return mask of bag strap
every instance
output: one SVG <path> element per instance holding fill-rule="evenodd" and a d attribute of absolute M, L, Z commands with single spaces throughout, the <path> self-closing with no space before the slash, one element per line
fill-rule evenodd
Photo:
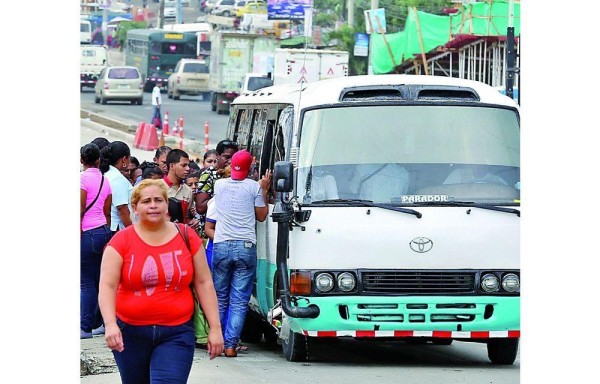
<path fill-rule="evenodd" d="M 90 204 L 91 205 L 87 206 L 84 212 L 84 214 L 95 204 L 101 192 L 104 180 L 104 175 L 102 175 L 102 177 L 100 185 L 97 196 L 95 198 Z"/>
<path fill-rule="evenodd" d="M 187 230 L 188 226 L 187 224 L 184 224 L 184 232 L 182 232 L 178 224 L 177 223 L 173 223 L 175 226 L 180 235 L 182 236 L 185 242 L 189 252 L 191 253 L 191 250 L 189 242 L 188 234 Z"/>

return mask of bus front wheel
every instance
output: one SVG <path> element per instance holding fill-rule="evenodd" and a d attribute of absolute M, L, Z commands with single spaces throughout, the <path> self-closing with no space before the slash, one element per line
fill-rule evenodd
<path fill-rule="evenodd" d="M 501 365 L 508 365 L 513 364 L 516 358 L 518 349 L 519 339 L 517 338 L 512 338 L 508 339 L 493 339 L 487 342 L 488 356 L 492 364 Z"/>
<path fill-rule="evenodd" d="M 289 329 L 288 337 L 287 340 L 282 340 L 282 345 L 283 353 L 286 359 L 291 362 L 302 362 L 307 360 L 308 345 L 308 341 L 306 336 L 301 334 L 296 333 Z"/>

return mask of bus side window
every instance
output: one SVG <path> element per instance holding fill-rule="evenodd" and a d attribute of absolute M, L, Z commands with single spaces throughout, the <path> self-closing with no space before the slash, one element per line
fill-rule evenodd
<path fill-rule="evenodd" d="M 241 149 L 248 149 L 248 145 L 249 141 L 252 117 L 254 111 L 251 109 L 245 109 L 241 111 L 240 120 L 238 127 L 236 140 L 239 144 Z"/>

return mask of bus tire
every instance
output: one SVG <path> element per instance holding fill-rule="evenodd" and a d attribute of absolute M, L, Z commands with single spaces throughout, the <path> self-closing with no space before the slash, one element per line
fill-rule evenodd
<path fill-rule="evenodd" d="M 100 98 L 96 96 L 95 97 L 95 103 L 98 104 L 100 103 Z"/>
<path fill-rule="evenodd" d="M 291 362 L 301 362 L 306 361 L 308 349 L 307 344 L 308 341 L 306 336 L 301 334 L 295 333 L 290 328 L 287 340 L 282 340 L 282 347 L 283 353 L 286 359 Z"/>
<path fill-rule="evenodd" d="M 519 338 L 512 338 L 508 339 L 491 339 L 487 344 L 488 356 L 492 364 L 499 365 L 509 365 L 513 364 L 516 358 L 518 349 L 519 342 Z"/>
<path fill-rule="evenodd" d="M 139 105 L 143 105 L 143 98 L 144 97 L 140 98 L 137 100 L 137 104 Z"/>

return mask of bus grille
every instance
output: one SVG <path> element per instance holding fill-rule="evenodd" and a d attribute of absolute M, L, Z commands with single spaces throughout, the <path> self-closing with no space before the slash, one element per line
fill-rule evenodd
<path fill-rule="evenodd" d="M 404 271 L 400 272 L 396 271 L 392 272 L 386 271 L 364 271 L 361 273 L 362 281 L 362 286 L 364 294 L 397 294 L 401 295 L 414 294 L 458 294 L 473 293 L 475 290 L 475 272 L 469 272 L 426 271 Z"/>

